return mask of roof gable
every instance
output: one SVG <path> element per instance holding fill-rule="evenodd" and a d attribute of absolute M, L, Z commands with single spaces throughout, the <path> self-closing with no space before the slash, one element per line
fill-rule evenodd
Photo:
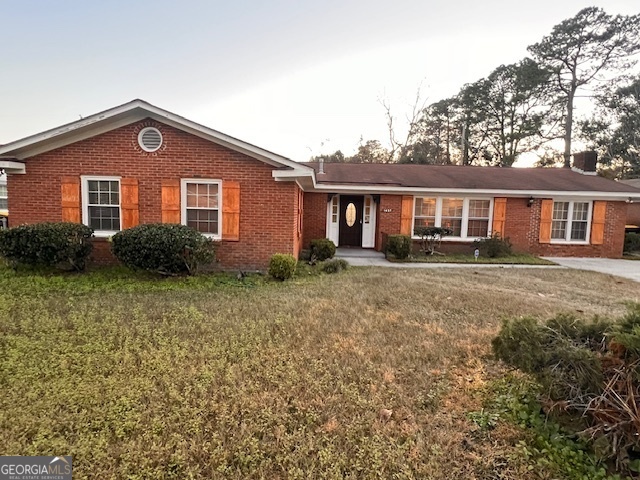
<path fill-rule="evenodd" d="M 252 157 L 277 168 L 293 169 L 298 174 L 304 176 L 314 174 L 311 168 L 287 158 L 194 122 L 148 103 L 142 100 L 137 99 L 127 103 L 62 126 L 9 143 L 0 147 L 0 159 L 24 160 L 36 155 L 49 151 L 149 118 Z"/>

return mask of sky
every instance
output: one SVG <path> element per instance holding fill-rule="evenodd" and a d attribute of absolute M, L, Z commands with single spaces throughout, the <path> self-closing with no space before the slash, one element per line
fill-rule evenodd
<path fill-rule="evenodd" d="M 611 14 L 634 14 L 640 12 L 637 0 L 538 0 L 534 2 L 498 1 L 353 0 L 304 2 L 296 0 L 244 1 L 111 0 L 107 2 L 59 0 L 0 0 L 2 73 L 0 77 L 0 144 L 8 143 L 139 98 L 194 121 L 298 161 L 307 161 L 310 156 L 339 150 L 352 155 L 361 139 L 380 139 L 384 145 L 387 135 L 385 112 L 379 101 L 386 98 L 397 118 L 399 134 L 419 88 L 426 104 L 457 94 L 461 86 L 484 77 L 501 64 L 514 63 L 527 55 L 527 46 L 540 40 L 553 26 L 588 6 L 600 6 Z"/>

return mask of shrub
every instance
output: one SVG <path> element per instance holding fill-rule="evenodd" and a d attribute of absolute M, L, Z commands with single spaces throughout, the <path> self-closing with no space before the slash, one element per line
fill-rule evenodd
<path fill-rule="evenodd" d="M 508 237 L 507 238 L 503 238 L 497 233 L 488 238 L 477 239 L 474 243 L 474 248 L 477 248 L 482 256 L 493 258 L 504 257 L 512 254 L 512 245 Z"/>
<path fill-rule="evenodd" d="M 326 261 L 322 266 L 322 271 L 329 274 L 338 273 L 343 270 L 346 270 L 349 266 L 348 262 L 343 259 L 337 258 L 330 260 Z"/>
<path fill-rule="evenodd" d="M 637 400 L 640 390 L 640 304 L 630 305 L 629 313 L 619 321 L 596 318 L 589 323 L 570 315 L 559 315 L 542 324 L 530 318 L 521 318 L 505 322 L 498 336 L 493 341 L 494 354 L 507 363 L 533 375 L 542 386 L 548 397 L 547 405 L 558 406 L 564 412 L 586 420 L 587 428 L 581 433 L 600 447 L 598 449 L 603 457 L 616 457 L 618 465 L 624 468 L 631 468 L 629 461 L 640 449 L 640 439 L 637 434 L 640 417 L 637 407 Z"/>
<path fill-rule="evenodd" d="M 92 241 L 93 229 L 82 224 L 66 222 L 50 222 L 28 225 L 24 225 L 0 231 L 0 255 L 7 259 L 9 263 L 15 267 L 19 265 L 42 266 L 59 266 L 68 265 L 72 268 L 79 271 L 84 269 L 93 247 Z"/>
<path fill-rule="evenodd" d="M 271 256 L 269 267 L 269 275 L 276 279 L 283 281 L 292 278 L 296 270 L 297 262 L 294 256 L 289 254 L 281 254 L 277 253 Z"/>
<path fill-rule="evenodd" d="M 175 224 L 144 224 L 119 232 L 112 237 L 112 252 L 123 264 L 132 269 L 138 269 L 158 273 L 162 275 L 173 275 L 182 273 L 195 274 L 200 267 L 211 264 L 215 259 L 215 243 L 199 232 L 187 226 Z"/>
<path fill-rule="evenodd" d="M 447 228 L 431 226 L 426 226 L 424 227 L 416 227 L 414 231 L 415 235 L 421 236 L 421 251 L 426 254 L 432 255 L 436 253 L 436 248 L 439 248 L 441 241 L 444 236 L 451 235 L 452 230 Z"/>
<path fill-rule="evenodd" d="M 387 241 L 386 252 L 392 255 L 396 258 L 401 259 L 406 259 L 409 255 L 411 251 L 411 240 L 410 236 L 406 235 L 388 235 Z"/>
<path fill-rule="evenodd" d="M 624 243 L 624 252 L 629 253 L 640 252 L 640 234 L 636 233 L 626 233 Z"/>
<path fill-rule="evenodd" d="M 311 240 L 311 256 L 314 257 L 318 261 L 323 261 L 332 258 L 335 254 L 336 250 L 336 246 L 330 239 L 326 238 L 318 239 Z"/>

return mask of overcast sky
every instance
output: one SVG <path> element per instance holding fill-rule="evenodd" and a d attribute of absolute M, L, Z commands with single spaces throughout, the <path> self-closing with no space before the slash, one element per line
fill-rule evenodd
<path fill-rule="evenodd" d="M 635 14 L 640 10 L 638 0 L 539 0 L 527 2 L 489 0 L 427 1 L 423 0 L 257 1 L 140 1 L 128 0 L 92 1 L 0 0 L 2 73 L 0 77 L 0 145 L 139 98 L 220 131 L 302 162 L 312 154 L 354 151 L 360 139 L 386 139 L 385 116 L 378 99 L 386 96 L 399 118 L 405 115 L 420 83 L 429 102 L 455 94 L 463 84 L 477 80 L 501 64 L 514 63 L 526 55 L 526 47 L 550 32 L 553 26 L 589 5 L 601 6 L 609 13 Z"/>

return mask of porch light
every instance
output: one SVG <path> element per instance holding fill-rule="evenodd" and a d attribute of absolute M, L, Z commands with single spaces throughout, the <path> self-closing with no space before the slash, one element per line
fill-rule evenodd
<path fill-rule="evenodd" d="M 531 196 L 528 200 L 527 206 L 530 207 L 532 206 L 535 201 L 534 197 Z"/>

